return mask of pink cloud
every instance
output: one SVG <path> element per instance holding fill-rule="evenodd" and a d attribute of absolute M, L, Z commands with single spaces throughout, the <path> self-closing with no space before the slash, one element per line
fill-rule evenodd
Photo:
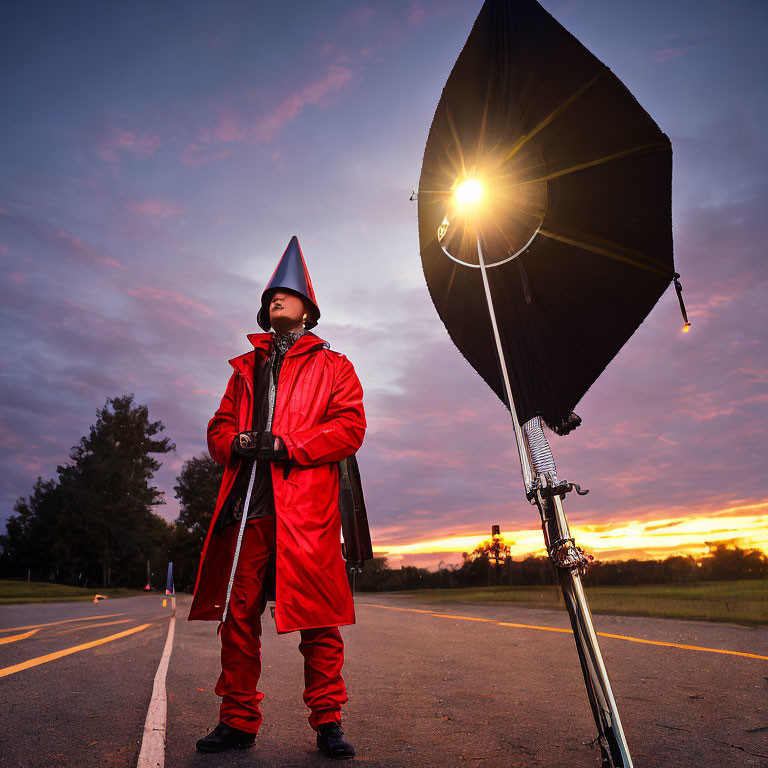
<path fill-rule="evenodd" d="M 216 150 L 210 150 L 200 146 L 198 142 L 189 142 L 185 147 L 181 156 L 181 163 L 195 167 L 208 166 L 219 160 L 229 156 L 233 153 L 230 149 Z"/>
<path fill-rule="evenodd" d="M 673 413 L 692 417 L 696 421 L 708 420 L 721 416 L 731 415 L 735 413 L 734 403 L 729 400 L 724 392 L 716 392 L 694 391 L 692 387 L 687 387 L 688 393 L 678 399 L 678 408 Z"/>
<path fill-rule="evenodd" d="M 172 216 L 183 214 L 183 209 L 167 201 L 155 198 L 145 198 L 144 200 L 127 202 L 125 207 L 131 211 L 159 218 L 168 218 Z"/>
<path fill-rule="evenodd" d="M 352 73 L 349 69 L 333 63 L 324 76 L 289 96 L 270 114 L 262 118 L 257 126 L 255 135 L 262 141 L 269 141 L 287 124 L 296 118 L 308 104 L 317 105 L 327 98 L 337 94 L 352 79 Z"/>
<path fill-rule="evenodd" d="M 368 27 L 376 16 L 376 11 L 372 8 L 363 6 L 356 9 L 349 13 L 346 20 L 347 24 L 352 27 Z"/>
<path fill-rule="evenodd" d="M 241 120 L 237 111 L 230 108 L 222 108 L 219 112 L 218 118 L 213 128 L 213 135 L 215 140 L 224 143 L 232 143 L 244 138 L 244 133 L 240 124 Z"/>
<path fill-rule="evenodd" d="M 746 398 L 741 402 L 746 404 L 750 404 L 755 403 L 755 404 L 764 403 L 768 403 L 768 392 L 764 392 Z"/>
<path fill-rule="evenodd" d="M 124 265 L 108 255 L 103 249 L 84 242 L 82 238 L 59 228 L 56 224 L 30 216 L 6 213 L 9 223 L 14 225 L 46 247 L 53 245 L 56 251 L 66 260 L 79 263 L 104 265 L 124 270 Z M 27 255 L 21 259 L 26 264 L 31 264 L 32 260 Z"/>
<path fill-rule="evenodd" d="M 426 2 L 423 0 L 414 0 L 407 9 L 406 16 L 409 26 L 420 27 L 429 19 L 433 19 L 443 17 L 450 13 L 455 9 L 443 2 Z M 559 14 L 564 16 L 564 13 Z"/>
<path fill-rule="evenodd" d="M 254 118 L 248 118 L 240 111 L 230 107 L 220 108 L 211 132 L 212 139 L 218 143 L 230 144 L 242 141 L 260 143 L 271 142 L 285 126 L 297 118 L 307 105 L 321 105 L 335 96 L 349 83 L 353 76 L 352 70 L 335 62 L 329 66 L 322 76 L 289 94 L 273 108 L 265 113 Z M 201 156 L 211 162 L 230 153 L 214 152 L 196 143 L 186 148 L 181 161 L 194 165 Z"/>
<path fill-rule="evenodd" d="M 98 179 L 85 177 L 75 177 L 71 179 L 72 183 L 82 187 L 96 191 L 103 191 L 104 187 L 102 181 Z"/>
<path fill-rule="evenodd" d="M 426 17 L 426 12 L 420 3 L 418 2 L 412 4 L 408 10 L 408 22 L 414 26 L 421 26 Z"/>
<path fill-rule="evenodd" d="M 750 383 L 768 383 L 768 369 L 738 368 L 737 372 L 746 376 L 750 377 Z"/>
<path fill-rule="evenodd" d="M 125 290 L 128 294 L 142 302 L 147 303 L 156 303 L 164 306 L 173 305 L 180 308 L 202 314 L 208 317 L 214 316 L 212 310 L 203 304 L 186 297 L 179 293 L 148 285 L 141 285 L 136 288 Z"/>
<path fill-rule="evenodd" d="M 200 386 L 196 378 L 173 370 L 168 367 L 169 379 L 169 385 L 183 393 L 184 396 L 195 395 L 211 398 L 221 398 L 221 392 L 216 391 Z"/>
<path fill-rule="evenodd" d="M 557 18 L 564 16 L 570 15 L 578 9 L 579 4 L 575 2 L 569 2 L 565 2 L 557 3 L 550 9 L 550 13 Z"/>
<path fill-rule="evenodd" d="M 117 260 L 105 255 L 94 248 L 88 245 L 78 236 L 74 236 L 61 229 L 56 236 L 60 243 L 64 244 L 68 250 L 68 258 L 75 260 L 83 260 L 101 264 L 119 269 L 124 269 L 124 265 L 120 264 Z"/>
<path fill-rule="evenodd" d="M 717 284 L 712 286 L 710 293 L 689 307 L 688 314 L 692 321 L 706 321 L 719 316 L 735 301 L 739 300 L 750 287 L 750 283 L 754 280 L 750 274 L 743 274 L 727 281 L 721 281 Z"/>
<path fill-rule="evenodd" d="M 661 63 L 679 57 L 692 50 L 698 47 L 694 45 L 688 45 L 690 46 L 663 48 L 653 52 L 650 57 L 655 61 Z"/>
<path fill-rule="evenodd" d="M 192 166 L 209 165 L 230 155 L 232 151 L 221 147 L 241 143 L 267 143 L 273 141 L 287 125 L 298 118 L 307 106 L 326 106 L 356 78 L 362 73 L 364 60 L 375 52 L 399 43 L 402 38 L 403 19 L 390 20 L 380 17 L 376 10 L 365 5 L 347 12 L 334 28 L 337 40 L 318 41 L 315 50 L 321 60 L 332 60 L 323 70 L 316 66 L 314 77 L 305 85 L 280 95 L 270 106 L 254 109 L 246 106 L 257 96 L 257 92 L 247 93 L 248 98 L 239 103 L 228 99 L 212 106 L 213 122 L 206 126 L 200 126 L 192 132 L 193 139 L 185 146 L 180 158 L 182 163 Z M 445 14 L 445 8 L 431 2 L 425 8 L 419 0 L 415 0 L 409 16 L 413 22 Z"/>
<path fill-rule="evenodd" d="M 5 243 L 1 243 L 0 246 L 0 254 L 6 255 L 9 253 L 9 249 L 7 244 Z"/>
<path fill-rule="evenodd" d="M 122 153 L 128 153 L 140 156 L 150 157 L 154 155 L 162 143 L 158 136 L 146 133 L 140 134 L 113 126 L 110 130 L 108 137 L 101 142 L 95 151 L 106 163 L 117 164 Z"/>

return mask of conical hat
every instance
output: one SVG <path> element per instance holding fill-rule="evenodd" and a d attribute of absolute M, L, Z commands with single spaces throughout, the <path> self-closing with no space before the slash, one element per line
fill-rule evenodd
<path fill-rule="evenodd" d="M 269 305 L 272 295 L 279 290 L 286 290 L 299 295 L 309 303 L 310 307 L 309 316 L 304 326 L 308 329 L 315 327 L 320 317 L 320 312 L 307 268 L 297 237 L 293 235 L 262 295 L 261 306 L 257 316 L 257 322 L 263 330 L 268 331 L 271 325 L 269 314 Z"/>

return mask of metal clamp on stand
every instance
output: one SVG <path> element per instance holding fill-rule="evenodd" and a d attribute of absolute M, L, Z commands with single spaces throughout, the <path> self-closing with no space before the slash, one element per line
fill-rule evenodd
<path fill-rule="evenodd" d="M 537 507 L 540 513 L 547 552 L 556 568 L 568 570 L 575 569 L 582 575 L 594 558 L 584 552 L 581 548 L 577 547 L 571 534 L 562 503 L 562 495 L 556 492 L 557 487 L 546 484 L 546 477 L 542 475 L 538 479 L 535 495 L 532 501 Z"/>
<path fill-rule="evenodd" d="M 528 488 L 527 498 L 539 509 L 545 542 L 549 556 L 553 563 L 572 627 L 590 704 L 598 730 L 597 743 L 600 747 L 602 768 L 633 768 L 612 690 L 598 644 L 589 608 L 580 577 L 593 558 L 576 546 L 568 525 L 563 504 L 564 495 L 571 490 L 584 494 L 575 484 L 558 482 L 555 462 L 538 416 L 524 424 L 523 429 L 531 461 L 534 479 Z"/>
<path fill-rule="evenodd" d="M 568 493 L 575 490 L 577 494 L 583 496 L 589 493 L 588 489 L 582 489 L 578 484 L 565 481 L 561 481 L 557 485 L 544 487 L 540 490 L 544 496 L 553 496 L 555 495 L 563 497 Z"/>
<path fill-rule="evenodd" d="M 580 548 L 576 546 L 573 538 L 568 538 L 557 541 L 551 545 L 548 551 L 550 557 L 554 563 L 558 568 L 569 569 L 576 569 L 583 575 L 588 565 L 594 560 L 593 556 L 587 554 Z"/>

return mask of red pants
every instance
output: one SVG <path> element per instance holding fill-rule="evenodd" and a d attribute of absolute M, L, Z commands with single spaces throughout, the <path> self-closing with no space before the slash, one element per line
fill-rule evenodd
<path fill-rule="evenodd" d="M 216 694 L 223 697 L 220 710 L 220 720 L 235 728 L 252 733 L 258 732 L 262 719 L 260 703 L 264 696 L 257 688 L 261 667 L 261 616 L 266 605 L 263 589 L 263 581 L 270 556 L 275 552 L 275 517 L 251 519 L 246 525 L 238 565 L 232 590 L 227 618 L 221 629 L 221 673 L 215 688 Z M 301 639 L 299 649 L 304 658 L 304 702 L 310 709 L 309 723 L 315 730 L 322 723 L 334 721 L 341 724 L 341 707 L 348 699 L 341 672 L 343 664 L 343 642 L 337 626 L 300 630 Z M 233 526 L 224 534 L 237 536 L 237 526 Z"/>

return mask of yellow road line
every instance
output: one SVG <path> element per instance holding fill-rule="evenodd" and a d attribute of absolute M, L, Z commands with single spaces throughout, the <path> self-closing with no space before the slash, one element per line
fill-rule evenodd
<path fill-rule="evenodd" d="M 515 623 L 499 622 L 495 622 L 502 626 L 506 626 L 535 629 L 539 630 L 572 634 L 572 630 L 570 629 L 549 627 L 533 625 L 528 625 Z"/>
<path fill-rule="evenodd" d="M 79 625 L 74 627 L 62 630 L 59 634 L 61 635 L 86 629 L 117 625 L 130 622 L 133 619 L 121 619 L 115 621 L 83 625 Z"/>
<path fill-rule="evenodd" d="M 768 656 L 754 654 L 729 650 L 704 647 L 644 639 L 607 633 L 597 632 L 598 636 L 625 640 L 627 641 L 678 648 L 688 650 L 708 652 L 739 656 L 764 660 L 768 660 Z"/>
<path fill-rule="evenodd" d="M 490 619 L 452 614 L 443 614 L 421 609 L 411 609 L 378 604 L 360 603 L 362 605 L 399 611 L 421 613 L 434 617 L 491 623 L 500 626 L 505 626 L 561 633 L 573 634 L 571 629 L 503 622 Z M 596 632 L 597 636 L 637 643 L 677 648 L 686 650 L 716 653 L 751 658 L 768 661 L 768 656 L 736 651 L 652 640 L 601 632 Z"/>
<path fill-rule="evenodd" d="M 0 645 L 9 643 L 21 640 L 29 637 L 34 634 L 39 630 L 35 629 L 25 633 L 6 637 L 0 639 Z"/>
<path fill-rule="evenodd" d="M 7 628 L 0 628 L 0 632 L 6 632 L 10 631 L 34 629 L 50 626 L 55 626 L 61 624 L 81 621 L 98 620 L 106 618 L 111 618 L 126 615 L 123 613 L 122 613 L 99 616 L 91 616 L 79 618 L 69 619 L 49 623 Z"/>
<path fill-rule="evenodd" d="M 148 628 L 152 624 L 144 624 L 97 640 L 42 656 L 34 658 L 19 664 L 0 669 L 0 677 L 4 677 L 29 668 L 39 665 L 88 649 L 120 639 Z"/>

